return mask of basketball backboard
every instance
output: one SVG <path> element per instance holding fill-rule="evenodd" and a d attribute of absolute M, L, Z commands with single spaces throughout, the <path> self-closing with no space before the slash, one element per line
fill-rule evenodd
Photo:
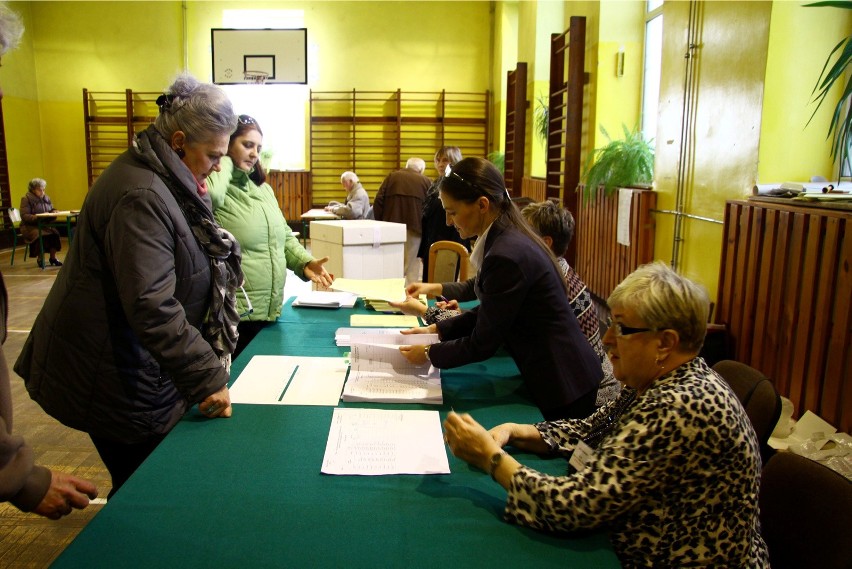
<path fill-rule="evenodd" d="M 294 29 L 226 29 L 220 28 L 211 30 L 213 82 L 220 85 L 257 83 L 255 77 L 259 74 L 266 74 L 265 84 L 307 84 L 307 32 L 306 28 Z"/>

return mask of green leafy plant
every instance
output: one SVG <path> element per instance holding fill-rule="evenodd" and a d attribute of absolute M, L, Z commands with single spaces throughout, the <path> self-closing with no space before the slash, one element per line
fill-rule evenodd
<path fill-rule="evenodd" d="M 491 162 L 498 168 L 501 173 L 505 173 L 505 156 L 504 152 L 498 151 L 493 151 L 487 155 L 487 159 Z"/>
<path fill-rule="evenodd" d="M 599 128 L 609 142 L 603 147 L 596 149 L 588 155 L 584 168 L 583 179 L 585 186 L 584 194 L 586 199 L 590 199 L 602 185 L 606 195 L 611 195 L 615 188 L 634 186 L 638 184 L 649 184 L 653 181 L 654 158 L 654 149 L 650 142 L 645 140 L 637 126 L 632 132 L 623 124 L 624 139 L 613 141 L 603 126 Z"/>
<path fill-rule="evenodd" d="M 825 63 L 812 93 L 817 104 L 813 114 L 808 124 L 825 101 L 829 93 L 836 83 L 846 81 L 843 93 L 835 107 L 829 127 L 827 138 L 832 139 L 831 146 L 831 153 L 833 160 L 840 162 L 842 171 L 842 166 L 848 159 L 850 136 L 852 129 L 852 105 L 847 104 L 852 96 L 852 73 L 850 73 L 850 63 L 852 63 L 852 35 L 840 41 L 832 50 Z M 852 2 L 846 1 L 824 1 L 805 5 L 805 7 L 830 7 L 847 9 L 852 9 Z M 836 61 L 832 62 L 837 53 Z"/>
<path fill-rule="evenodd" d="M 547 97 L 541 94 L 539 94 L 536 99 L 536 106 L 534 112 L 534 131 L 537 139 L 544 145 L 546 145 L 549 131 L 549 101 Z"/>

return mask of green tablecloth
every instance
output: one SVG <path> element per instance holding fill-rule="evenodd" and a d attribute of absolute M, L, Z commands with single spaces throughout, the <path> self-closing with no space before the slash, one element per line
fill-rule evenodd
<path fill-rule="evenodd" d="M 194 410 L 185 417 L 127 483 L 58 558 L 53 567 L 351 567 L 619 567 L 605 532 L 573 537 L 556 537 L 502 522 L 505 491 L 482 472 L 449 455 L 451 475 L 331 476 L 320 473 L 333 407 L 236 405 L 231 420 L 206 420 Z M 504 421 L 529 422 L 541 420 L 540 412 L 525 399 L 517 369 L 509 357 L 499 356 L 485 362 L 443 372 L 444 404 L 399 406 L 340 403 L 344 406 L 440 410 L 442 419 L 451 406 L 458 412 L 470 412 L 487 427 Z M 234 378 L 255 354 L 340 356 L 348 349 L 334 346 L 334 329 L 347 325 L 352 310 L 293 309 L 289 301 L 280 320 L 262 331 L 234 364 Z M 565 462 L 524 455 L 521 462 L 554 474 L 564 472 Z"/>

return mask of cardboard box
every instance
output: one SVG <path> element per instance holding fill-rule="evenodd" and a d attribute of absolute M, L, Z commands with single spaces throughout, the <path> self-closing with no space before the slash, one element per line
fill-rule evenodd
<path fill-rule="evenodd" d="M 368 220 L 322 220 L 310 222 L 311 252 L 316 259 L 328 256 L 327 271 L 337 277 L 372 279 L 404 277 L 404 248 L 406 237 L 406 228 L 405 224 Z"/>

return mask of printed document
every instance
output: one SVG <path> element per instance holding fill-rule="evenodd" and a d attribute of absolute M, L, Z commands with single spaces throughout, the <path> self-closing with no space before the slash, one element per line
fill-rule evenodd
<path fill-rule="evenodd" d="M 345 475 L 432 474 L 450 474 L 449 465 L 443 441 L 439 413 L 435 411 L 409 410 L 400 411 L 371 409 L 337 408 L 334 410 L 321 472 L 326 474 Z"/>
<path fill-rule="evenodd" d="M 432 404 L 443 403 L 440 372 L 428 362 L 420 365 L 411 364 L 398 349 L 402 345 L 424 345 L 438 342 L 438 334 L 419 334 L 399 335 L 360 335 L 352 338 L 350 357 L 350 373 L 341 397 L 345 401 L 362 401 L 392 403 L 413 402 Z"/>
<path fill-rule="evenodd" d="M 369 334 L 376 335 L 399 335 L 399 332 L 405 328 L 357 328 L 341 327 L 336 330 L 335 337 L 336 345 L 345 347 L 351 345 L 352 337 Z"/>
<path fill-rule="evenodd" d="M 347 371 L 346 359 L 339 357 L 306 357 L 261 355 L 253 357 L 230 388 L 231 403 L 283 405 L 308 405 L 337 406 Z"/>

